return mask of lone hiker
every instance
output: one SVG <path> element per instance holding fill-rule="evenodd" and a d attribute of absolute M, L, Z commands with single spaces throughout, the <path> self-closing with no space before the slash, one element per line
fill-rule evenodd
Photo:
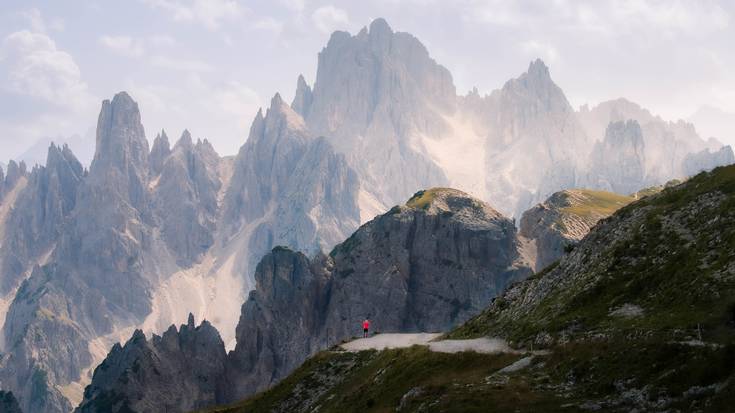
<path fill-rule="evenodd" d="M 363 338 L 367 338 L 369 335 L 369 331 L 370 323 L 369 319 L 366 318 L 363 322 Z"/>

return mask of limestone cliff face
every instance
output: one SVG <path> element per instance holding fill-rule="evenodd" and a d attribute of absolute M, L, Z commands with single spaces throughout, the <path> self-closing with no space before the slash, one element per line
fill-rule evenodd
<path fill-rule="evenodd" d="M 343 155 L 335 153 L 330 144 L 323 138 L 313 138 L 307 131 L 302 118 L 276 94 L 265 116 L 259 111 L 250 130 L 250 136 L 235 160 L 235 170 L 224 200 L 222 233 L 226 240 L 245 230 L 250 234 L 248 253 L 251 264 L 241 270 L 249 272 L 260 257 L 276 245 L 285 245 L 311 253 L 330 248 L 357 228 L 360 218 L 358 202 L 359 183 L 356 173 L 347 163 Z"/>
<path fill-rule="evenodd" d="M 48 148 L 46 167 L 35 167 L 30 174 L 25 189 L 20 192 L 11 209 L 4 224 L 3 239 L 0 244 L 4 246 L 0 252 L 0 293 L 5 294 L 18 285 L 26 272 L 32 269 L 32 264 L 49 251 L 60 235 L 64 221 L 75 207 L 77 190 L 85 174 L 82 166 L 67 146 L 59 147 L 53 144 Z"/>
<path fill-rule="evenodd" d="M 217 377 L 223 377 L 226 357 L 223 343 L 216 329 L 206 321 L 196 327 L 191 313 L 188 322 L 177 330 L 173 325 L 161 336 L 155 335 L 148 341 L 141 330 L 137 330 L 124 346 L 117 344 L 111 349 L 106 359 L 94 371 L 93 384 L 87 387 L 83 403 L 77 408 L 75 412 L 178 411 L 189 411 L 223 401 L 220 393 L 224 387 Z"/>
<path fill-rule="evenodd" d="M 220 158 L 207 140 L 194 143 L 189 132 L 185 131 L 163 164 L 154 189 L 153 194 L 161 222 L 161 230 L 164 241 L 177 257 L 177 262 L 185 268 L 196 262 L 214 243 L 216 224 L 219 207 L 217 197 L 222 185 L 219 175 L 219 166 Z M 165 148 L 165 143 L 161 143 L 161 153 Z"/>
<path fill-rule="evenodd" d="M 354 36 L 344 32 L 335 32 L 324 49 L 320 53 L 312 100 L 305 117 L 309 129 L 316 135 L 322 135 L 328 138 L 337 151 L 344 153 L 351 165 L 355 167 L 366 190 L 374 194 L 387 206 L 398 203 L 420 188 L 447 184 L 445 174 L 411 141 L 414 135 L 424 133 L 433 136 L 447 131 L 448 127 L 441 114 L 455 111 L 456 93 L 449 71 L 435 62 L 421 43 L 409 33 L 394 32 L 383 19 L 375 19 L 370 26 Z"/>
<path fill-rule="evenodd" d="M 632 202 L 635 198 L 603 191 L 581 190 L 565 190 L 555 193 L 543 202 L 524 212 L 520 221 L 519 234 L 531 241 L 535 252 L 535 271 L 540 271 L 559 259 L 575 246 L 590 230 L 598 221 L 611 215 L 618 209 Z"/>
<path fill-rule="evenodd" d="M 233 368 L 229 372 L 234 391 L 229 397 L 237 399 L 267 387 L 285 376 L 314 352 L 357 334 L 362 319 L 370 317 L 375 329 L 383 332 L 438 331 L 446 330 L 476 314 L 511 282 L 525 277 L 531 270 L 520 259 L 519 244 L 513 223 L 485 204 L 459 191 L 446 189 L 434 189 L 416 194 L 406 206 L 398 207 L 366 224 L 326 256 L 309 260 L 302 254 L 278 247 L 262 260 L 256 272 L 257 286 L 243 307 L 237 334 L 237 347 L 230 357 Z"/>
<path fill-rule="evenodd" d="M 634 120 L 611 122 L 606 131 L 604 140 L 597 143 L 591 155 L 590 168 L 587 178 L 587 187 L 596 188 L 618 193 L 627 194 L 656 183 L 655 179 L 649 176 L 646 169 L 647 164 L 645 142 L 641 128 L 638 122 Z"/>

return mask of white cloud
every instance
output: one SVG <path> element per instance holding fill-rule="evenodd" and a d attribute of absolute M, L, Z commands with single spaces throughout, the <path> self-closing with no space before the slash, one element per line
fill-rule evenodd
<path fill-rule="evenodd" d="M 90 97 L 88 93 L 86 83 L 82 81 L 79 67 L 70 54 L 57 48 L 55 42 L 45 34 L 22 30 L 8 35 L 3 41 L 0 51 L 0 66 L 3 79 L 3 88 L 11 92 L 43 100 L 56 105 L 70 105 L 81 106 L 85 105 Z"/>
<path fill-rule="evenodd" d="M 126 57 L 137 58 L 142 57 L 145 52 L 143 42 L 138 39 L 135 39 L 130 36 L 115 36 L 103 35 L 98 40 L 99 43 L 118 54 Z"/>
<path fill-rule="evenodd" d="M 28 22 L 29 27 L 31 32 L 45 33 L 49 30 L 62 31 L 65 27 L 63 19 L 57 18 L 53 18 L 47 22 L 43 17 L 39 9 L 35 8 L 31 8 L 31 9 L 19 12 L 20 16 Z"/>
<path fill-rule="evenodd" d="M 339 29 L 346 29 L 349 25 L 349 18 L 346 11 L 330 5 L 321 7 L 315 10 L 312 15 L 312 19 L 317 29 L 324 33 L 330 33 Z"/>
<path fill-rule="evenodd" d="M 278 33 L 282 31 L 283 27 L 283 23 L 270 17 L 266 17 L 258 20 L 254 23 L 253 27 L 260 30 L 271 31 Z"/>
<path fill-rule="evenodd" d="M 157 35 L 154 35 L 149 38 L 151 44 L 161 47 L 170 46 L 176 44 L 176 40 L 172 36 L 161 34 Z"/>
<path fill-rule="evenodd" d="M 10 34 L 4 38 L 0 44 L 0 95 L 3 99 L 12 103 L 12 108 L 0 114 L 0 138 L 2 136 L 3 156 L 16 156 L 28 146 L 40 138 L 49 136 L 70 135 L 88 127 L 87 120 L 94 118 L 94 109 L 97 101 L 88 90 L 87 84 L 82 78 L 80 69 L 71 54 L 59 49 L 54 41 L 47 34 L 26 30 L 22 30 Z"/>
<path fill-rule="evenodd" d="M 305 0 L 280 0 L 279 2 L 285 7 L 290 10 L 297 12 L 302 12 L 305 8 Z"/>
<path fill-rule="evenodd" d="M 214 71 L 214 67 L 204 61 L 193 59 L 184 59 L 165 56 L 153 56 L 149 62 L 154 66 L 160 68 L 172 70 L 192 72 L 210 72 Z"/>
<path fill-rule="evenodd" d="M 174 20 L 186 22 L 194 22 L 204 25 L 207 29 L 214 30 L 219 29 L 221 22 L 225 20 L 236 20 L 242 17 L 246 11 L 244 7 L 234 0 L 141 0 L 146 4 L 154 8 L 161 9 L 171 14 Z"/>

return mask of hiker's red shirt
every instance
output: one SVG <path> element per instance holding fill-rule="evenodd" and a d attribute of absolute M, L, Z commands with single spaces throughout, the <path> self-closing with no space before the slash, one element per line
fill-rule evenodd
<path fill-rule="evenodd" d="M 369 329 L 370 324 L 369 321 L 364 321 L 363 324 L 363 329 Z"/>

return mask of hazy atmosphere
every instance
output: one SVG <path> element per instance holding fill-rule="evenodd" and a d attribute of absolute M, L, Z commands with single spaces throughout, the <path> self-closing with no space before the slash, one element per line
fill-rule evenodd
<path fill-rule="evenodd" d="M 434 59 L 451 71 L 459 94 L 477 86 L 481 94 L 489 93 L 526 69 L 531 59 L 542 58 L 574 108 L 624 96 L 668 120 L 692 119 L 702 137 L 716 136 L 725 143 L 735 144 L 735 52 L 731 44 L 735 34 L 735 5 L 728 1 L 636 1 L 606 2 L 567 1 L 379 0 L 370 2 L 290 0 L 271 1 L 189 0 L 74 1 L 70 2 L 4 0 L 0 16 L 0 157 L 4 162 L 21 154 L 38 139 L 81 136 L 80 143 L 92 138 L 100 101 L 124 89 L 138 101 L 149 141 L 162 127 L 175 138 L 187 127 L 195 138 L 208 138 L 221 155 L 234 154 L 246 139 L 248 128 L 258 108 L 267 104 L 276 91 L 290 102 L 300 72 L 313 84 L 318 54 L 334 29 L 355 33 L 378 17 L 385 17 L 395 31 L 406 31 L 421 39 Z"/>
<path fill-rule="evenodd" d="M 4 1 L 0 7 L 0 413 L 260 412 L 321 413 L 444 412 L 485 413 L 488 409 L 517 412 L 724 412 L 735 406 L 735 53 L 735 1 L 580 1 L 378 0 L 372 1 L 246 0 Z"/>

